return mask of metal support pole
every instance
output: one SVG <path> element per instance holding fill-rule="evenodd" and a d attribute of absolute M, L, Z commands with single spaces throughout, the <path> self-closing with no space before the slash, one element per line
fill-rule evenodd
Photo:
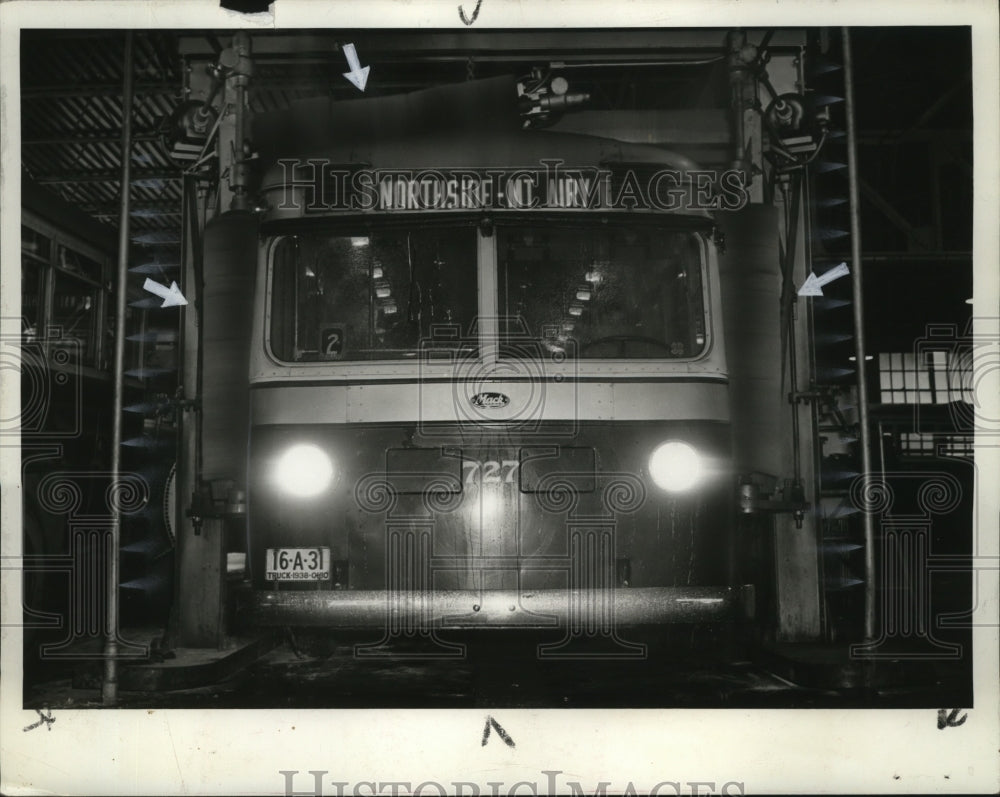
<path fill-rule="evenodd" d="M 253 66 L 250 57 L 251 46 L 249 34 L 241 30 L 234 35 L 230 49 L 224 52 L 228 57 L 219 59 L 232 69 L 229 80 L 234 100 L 234 129 L 232 158 L 229 183 L 232 194 L 230 210 L 245 210 L 249 209 L 248 186 L 249 170 L 244 149 L 245 143 L 248 137 L 247 124 L 249 119 L 246 107 L 248 86 L 253 70 Z"/>
<path fill-rule="evenodd" d="M 733 142 L 734 146 L 732 167 L 743 175 L 744 184 L 751 179 L 749 159 L 747 155 L 744 124 L 744 113 L 746 109 L 745 89 L 748 75 L 747 66 L 742 56 L 742 50 L 746 43 L 746 34 L 738 29 L 727 33 L 727 60 L 730 94 L 730 105 Z"/>
<path fill-rule="evenodd" d="M 803 186 L 806 178 L 805 173 L 800 171 L 790 182 L 792 189 L 792 198 L 791 211 L 786 240 L 785 262 L 783 266 L 783 293 L 794 291 L 793 282 L 793 272 Z M 794 307 L 794 293 L 787 298 L 789 307 L 786 321 L 788 338 L 789 370 L 790 389 L 793 394 L 798 393 L 799 389 L 797 371 L 797 360 Z M 793 473 L 796 489 L 801 485 L 802 473 L 801 465 L 799 409 L 797 400 L 793 400 L 791 404 L 792 423 Z M 801 527 L 801 519 L 796 515 L 796 526 Z M 785 351 L 780 355 L 785 357 Z"/>
<path fill-rule="evenodd" d="M 864 495 L 869 494 L 872 475 L 872 465 L 865 358 L 866 353 L 864 323 L 863 292 L 863 262 L 861 254 L 861 238 L 858 170 L 851 44 L 849 28 L 843 27 L 842 32 L 844 65 L 845 101 L 849 189 L 852 277 L 853 320 L 857 369 L 857 384 L 859 439 Z M 864 524 L 865 584 L 864 640 L 875 639 L 876 593 L 875 531 L 873 514 L 866 512 L 862 514 Z"/>
<path fill-rule="evenodd" d="M 111 454 L 111 484 L 115 495 L 120 479 L 122 430 L 125 332 L 130 231 L 129 220 L 132 134 L 133 82 L 133 32 L 129 31 L 125 35 L 122 96 L 123 122 L 121 142 L 121 183 L 118 256 L 116 287 L 112 449 Z M 117 700 L 117 670 L 119 607 L 120 528 L 121 515 L 114 498 L 111 502 L 112 521 L 107 572 L 107 604 L 104 655 L 104 676 L 102 686 L 102 697 L 105 705 L 114 705 Z"/>

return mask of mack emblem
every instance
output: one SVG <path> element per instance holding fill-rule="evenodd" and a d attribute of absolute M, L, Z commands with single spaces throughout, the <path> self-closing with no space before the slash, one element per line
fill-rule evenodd
<path fill-rule="evenodd" d="M 503 393 L 493 392 L 482 392 L 471 397 L 471 402 L 475 407 L 483 409 L 499 409 L 507 406 L 510 402 L 509 397 Z"/>

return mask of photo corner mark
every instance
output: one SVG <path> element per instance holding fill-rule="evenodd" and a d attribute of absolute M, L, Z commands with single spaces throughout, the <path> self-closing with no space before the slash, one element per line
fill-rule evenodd
<path fill-rule="evenodd" d="M 968 717 L 967 713 L 958 716 L 962 709 L 939 709 L 937 713 L 937 728 L 940 730 L 951 727 L 957 727 L 963 725 Z"/>
<path fill-rule="evenodd" d="M 46 708 L 44 711 L 48 713 L 43 713 L 43 710 L 36 709 L 35 710 L 39 717 L 39 720 L 23 728 L 23 732 L 28 732 L 45 724 L 47 730 L 51 731 L 52 725 L 56 720 L 52 715 L 51 709 Z"/>
<path fill-rule="evenodd" d="M 512 738 L 499 724 L 491 715 L 487 715 L 483 731 L 481 746 L 486 746 L 489 740 L 492 731 L 495 730 L 497 734 L 504 742 L 508 746 L 513 748 L 517 746 Z"/>
<path fill-rule="evenodd" d="M 471 26 L 476 20 L 479 14 L 483 0 L 477 0 L 475 7 L 472 13 L 471 18 L 466 15 L 463 5 L 458 5 L 458 10 L 461 21 L 467 26 Z"/>

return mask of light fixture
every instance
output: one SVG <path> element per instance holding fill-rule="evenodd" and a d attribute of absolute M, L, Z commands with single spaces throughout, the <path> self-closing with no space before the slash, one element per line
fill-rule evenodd
<path fill-rule="evenodd" d="M 694 448 L 688 444 L 680 441 L 667 441 L 658 446 L 651 455 L 649 461 L 649 473 L 654 483 L 660 488 L 668 492 L 683 492 L 695 485 L 702 478 L 702 458 Z"/>
<path fill-rule="evenodd" d="M 369 237 L 351 237 L 351 245 L 358 248 L 365 247 L 369 245 Z"/>
<path fill-rule="evenodd" d="M 287 449 L 278 459 L 274 471 L 274 483 L 283 491 L 295 497 L 305 498 L 317 496 L 331 484 L 334 474 L 333 464 L 329 456 L 318 447 L 312 444 L 296 444 Z"/>

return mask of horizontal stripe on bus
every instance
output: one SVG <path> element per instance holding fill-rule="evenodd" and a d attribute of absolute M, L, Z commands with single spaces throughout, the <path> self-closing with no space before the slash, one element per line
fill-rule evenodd
<path fill-rule="evenodd" d="M 306 385 L 289 383 L 251 391 L 252 422 L 259 425 L 284 424 L 411 422 L 479 423 L 499 422 L 514 423 L 577 420 L 698 420 L 729 421 L 729 390 L 724 382 L 707 383 L 682 380 L 631 383 L 601 382 L 583 384 L 566 381 L 559 383 L 516 382 L 507 380 L 492 382 L 428 382 Z M 505 398 L 484 407 L 474 405 L 472 399 L 477 393 L 500 394 Z"/>
<path fill-rule="evenodd" d="M 492 384 L 491 380 L 463 380 L 450 377 L 410 377 L 362 378 L 358 377 L 336 378 L 302 379 L 294 378 L 264 379 L 255 381 L 250 385 L 250 389 L 275 389 L 293 386 L 317 386 L 342 387 L 393 384 L 437 384 L 460 382 L 481 381 L 485 384 Z M 560 379 L 553 377 L 547 377 L 541 380 L 533 377 L 504 377 L 501 381 L 505 383 L 538 382 L 617 383 L 633 384 L 638 383 L 690 383 L 728 385 L 729 379 L 725 376 L 706 375 L 704 376 L 649 376 L 621 377 L 617 376 L 567 377 Z"/>

